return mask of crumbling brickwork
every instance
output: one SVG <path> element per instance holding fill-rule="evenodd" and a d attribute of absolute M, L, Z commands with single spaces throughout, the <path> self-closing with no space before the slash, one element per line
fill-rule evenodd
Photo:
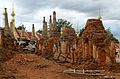
<path fill-rule="evenodd" d="M 107 62 L 106 57 L 110 58 L 108 59 L 113 58 L 113 60 L 115 56 L 113 54 L 115 53 L 112 51 L 110 51 L 109 45 L 110 44 L 106 45 L 104 40 L 106 39 L 105 34 L 106 36 L 106 32 L 101 20 L 99 19 L 88 19 L 86 24 L 85 29 L 82 35 L 80 40 L 83 42 L 80 43 L 82 47 L 81 46 L 82 52 L 82 58 L 84 59 L 88 59 L 92 58 L 97 62 L 106 64 L 105 63 Z M 113 45 L 112 45 L 113 48 L 111 48 L 113 51 L 114 47 Z M 109 49 L 108 50 L 108 51 L 105 50 Z M 109 54 L 113 53 L 112 54 L 112 55 Z"/>

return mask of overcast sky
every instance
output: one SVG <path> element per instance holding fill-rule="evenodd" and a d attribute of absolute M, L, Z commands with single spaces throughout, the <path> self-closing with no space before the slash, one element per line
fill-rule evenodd
<path fill-rule="evenodd" d="M 86 24 L 87 19 L 92 18 L 97 18 L 99 14 L 99 7 L 100 9 L 100 15 L 101 13 L 103 23 L 105 28 L 111 27 L 110 28 L 114 36 L 118 38 L 120 40 L 120 5 L 120 0 L 14 0 L 14 5 L 15 11 L 16 17 L 15 15 L 16 26 L 23 24 L 25 25 L 26 29 L 26 30 L 31 31 L 32 29 L 32 23 L 36 24 L 35 25 L 36 30 L 41 29 L 42 29 L 42 21 L 44 16 L 45 16 L 47 21 L 49 20 L 49 16 L 52 15 L 53 11 L 56 11 L 57 15 L 57 19 L 61 18 L 65 19 L 69 21 L 73 24 L 73 27 L 77 30 L 78 28 L 82 28 L 85 27 L 85 22 Z M 8 8 L 9 21 L 11 19 L 11 15 L 10 17 L 12 6 L 12 0 L 0 0 L 0 26 L 4 25 L 3 24 L 3 16 L 2 14 L 5 6 L 6 7 Z"/>

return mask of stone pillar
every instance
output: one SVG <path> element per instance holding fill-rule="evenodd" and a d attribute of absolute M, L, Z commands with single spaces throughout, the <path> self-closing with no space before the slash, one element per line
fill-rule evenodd
<path fill-rule="evenodd" d="M 56 12 L 54 10 L 53 15 L 53 29 L 56 30 Z"/>
<path fill-rule="evenodd" d="M 43 29 L 42 34 L 45 35 L 45 17 L 43 17 Z"/>
<path fill-rule="evenodd" d="M 84 46 L 85 53 L 84 51 L 85 60 L 88 56 L 88 52 L 87 43 L 84 44 L 85 48 Z"/>
<path fill-rule="evenodd" d="M 77 46 L 76 41 L 75 39 L 73 43 L 73 48 L 75 48 L 76 50 Z"/>
<path fill-rule="evenodd" d="M 21 39 L 25 38 L 24 37 L 25 29 L 23 24 L 22 27 Z"/>
<path fill-rule="evenodd" d="M 42 54 L 42 46 L 43 48 L 42 44 L 40 44 L 39 42 L 35 44 L 37 44 L 37 50 L 39 55 Z"/>
<path fill-rule="evenodd" d="M 60 42 L 61 44 L 61 51 L 63 54 L 63 45 L 64 45 L 62 41 Z"/>
<path fill-rule="evenodd" d="M 95 61 L 99 60 L 98 59 L 98 52 L 99 54 L 98 49 L 96 46 L 96 57 Z"/>
<path fill-rule="evenodd" d="M 11 32 L 13 39 L 14 37 L 13 26 L 13 22 L 10 22 L 10 30 L 12 33 Z"/>
<path fill-rule="evenodd" d="M 75 57 L 76 59 L 75 54 L 75 49 L 72 49 L 72 62 L 74 65 L 75 61 Z"/>
<path fill-rule="evenodd" d="M 43 17 L 43 34 L 42 32 L 43 36 L 47 36 L 47 22 L 45 21 L 45 17 Z"/>
<path fill-rule="evenodd" d="M 111 42 L 110 51 L 110 56 L 112 60 L 112 62 L 115 62 L 115 55 L 116 49 L 115 48 L 115 44 L 112 40 Z"/>
<path fill-rule="evenodd" d="M 49 25 L 49 33 L 51 36 L 52 26 L 52 19 L 50 14 Z"/>
<path fill-rule="evenodd" d="M 32 24 L 32 35 L 31 39 L 34 40 L 35 40 L 35 31 L 34 24 Z"/>
<path fill-rule="evenodd" d="M 47 22 L 45 22 L 45 35 L 47 36 L 48 33 Z"/>
<path fill-rule="evenodd" d="M 82 40 L 82 52 L 83 50 L 82 55 L 83 60 L 85 57 L 85 45 L 83 39 Z"/>
<path fill-rule="evenodd" d="M 93 56 L 92 52 L 93 54 L 93 46 L 92 41 L 89 41 L 89 45 L 88 52 L 89 50 L 88 54 L 89 52 L 89 57 L 93 57 L 92 54 Z"/>
<path fill-rule="evenodd" d="M 66 42 L 62 41 L 61 44 L 61 51 L 64 55 L 65 53 L 67 48 L 66 47 Z"/>
<path fill-rule="evenodd" d="M 25 30 L 24 25 L 22 25 L 22 29 L 20 35 L 20 41 L 24 41 L 25 41 L 25 34 L 24 36 Z M 19 41 L 19 45 L 22 47 L 24 45 L 20 45 L 20 42 Z"/>
<path fill-rule="evenodd" d="M 96 61 L 97 57 L 96 46 L 93 44 L 93 57 Z"/>
<path fill-rule="evenodd" d="M 100 52 L 101 54 L 99 47 L 97 47 L 97 52 L 96 50 L 97 56 L 96 60 L 99 64 L 100 62 L 100 55 L 101 57 Z"/>

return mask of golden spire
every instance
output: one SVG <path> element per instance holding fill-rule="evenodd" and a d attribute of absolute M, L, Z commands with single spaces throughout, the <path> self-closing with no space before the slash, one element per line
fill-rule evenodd
<path fill-rule="evenodd" d="M 7 8 L 4 8 L 4 14 L 3 12 L 4 18 L 4 34 L 7 35 L 11 35 L 11 32 L 10 31 L 8 19 Z"/>
<path fill-rule="evenodd" d="M 14 22 L 15 18 L 13 17 L 15 17 L 14 8 L 14 0 L 12 0 L 12 13 L 11 14 L 12 18 L 12 22 Z"/>
<path fill-rule="evenodd" d="M 99 14 L 98 18 L 99 20 L 102 19 L 100 11 L 100 7 L 99 10 Z"/>

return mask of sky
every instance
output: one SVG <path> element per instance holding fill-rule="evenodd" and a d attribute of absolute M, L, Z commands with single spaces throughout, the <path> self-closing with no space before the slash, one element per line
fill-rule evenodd
<path fill-rule="evenodd" d="M 27 31 L 31 31 L 32 29 L 32 25 L 34 22 L 36 31 L 40 29 L 42 29 L 42 21 L 44 16 L 46 17 L 46 21 L 49 22 L 49 16 L 53 14 L 53 11 L 56 11 L 57 16 L 57 20 L 58 19 L 62 18 L 67 20 L 71 22 L 76 31 L 78 31 L 78 29 L 84 28 L 86 23 L 87 19 L 94 18 L 98 18 L 99 14 L 99 8 L 100 10 L 100 15 L 102 16 L 102 20 L 105 28 L 109 28 L 110 26 L 111 31 L 116 38 L 120 40 L 120 7 L 119 9 L 120 4 L 120 0 L 63 0 L 65 1 L 61 0 L 14 0 L 14 3 L 15 15 L 16 13 L 15 17 L 16 27 L 23 24 L 25 25 Z M 3 14 L 2 16 L 5 7 L 6 7 L 8 11 L 9 21 L 11 20 L 12 2 L 12 0 L 0 0 L 0 26 L 4 25 L 3 24 Z"/>

